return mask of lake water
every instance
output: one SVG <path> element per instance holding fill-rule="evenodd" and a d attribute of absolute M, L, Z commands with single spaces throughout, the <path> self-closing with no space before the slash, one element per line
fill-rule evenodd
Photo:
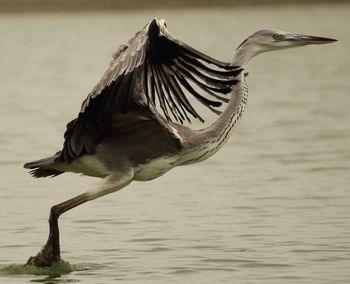
<path fill-rule="evenodd" d="M 204 163 L 175 169 L 157 180 L 144 183 L 135 182 L 121 191 L 81 206 L 62 216 L 60 221 L 62 257 L 73 265 L 74 272 L 56 277 L 41 275 L 15 275 L 7 270 L 0 272 L 0 283 L 26 283 L 30 282 L 63 283 L 77 282 L 92 283 L 246 283 L 350 283 L 350 34 L 350 5 L 337 5 L 236 8 L 95 13 L 5 14 L 0 15 L 0 132 L 0 232 L 0 269 L 25 262 L 30 255 L 36 254 L 47 238 L 49 208 L 84 191 L 95 183 L 96 179 L 67 174 L 51 179 L 32 179 L 22 167 L 22 163 L 50 155 L 61 148 L 66 123 L 76 116 L 82 101 L 106 69 L 113 51 L 154 17 L 167 19 L 169 30 L 183 41 L 219 59 L 230 60 L 234 48 L 248 35 L 261 28 L 275 28 L 289 31 L 337 38 L 340 42 L 330 45 L 308 47 L 262 55 L 249 65 L 250 96 L 247 110 L 231 139 L 219 153 Z"/>

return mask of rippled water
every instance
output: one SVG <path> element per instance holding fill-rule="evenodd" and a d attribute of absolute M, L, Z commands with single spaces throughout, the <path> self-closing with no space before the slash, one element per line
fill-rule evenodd
<path fill-rule="evenodd" d="M 0 99 L 0 182 L 0 283 L 25 283 L 29 282 L 66 283 L 71 282 L 94 283 L 114 283 L 119 280 L 129 283 L 350 283 L 350 94 L 349 19 L 350 5 L 303 6 L 240 8 L 112 13 L 3 14 L 0 18 Z M 60 148 L 65 124 L 78 113 L 80 103 L 103 73 L 115 48 L 124 42 L 154 16 L 167 18 L 169 29 L 182 40 L 220 59 L 229 60 L 233 49 L 248 35 L 258 29 L 267 27 L 339 38 L 339 43 L 263 55 L 252 62 L 249 69 L 250 96 L 247 111 L 228 144 L 213 158 L 201 164 L 175 169 L 159 179 L 144 183 L 134 183 L 124 190 L 84 205 L 62 216 L 60 223 L 61 233 L 62 257 L 72 265 L 73 272 L 60 275 L 18 275 L 18 266 L 38 251 L 47 238 L 47 218 L 50 207 L 84 191 L 97 180 L 67 173 L 54 179 L 34 180 L 21 168 L 24 162 L 47 156 Z"/>

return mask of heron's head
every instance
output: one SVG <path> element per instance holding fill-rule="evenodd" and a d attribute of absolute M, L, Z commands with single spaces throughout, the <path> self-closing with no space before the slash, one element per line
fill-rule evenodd
<path fill-rule="evenodd" d="M 306 35 L 289 33 L 281 31 L 271 30 L 261 30 L 256 32 L 243 41 L 237 49 L 237 52 L 235 58 L 235 64 L 239 65 L 243 65 L 247 62 L 253 57 L 261 53 L 265 52 L 296 47 L 314 44 L 324 44 L 334 42 L 338 40 L 323 37 Z"/>

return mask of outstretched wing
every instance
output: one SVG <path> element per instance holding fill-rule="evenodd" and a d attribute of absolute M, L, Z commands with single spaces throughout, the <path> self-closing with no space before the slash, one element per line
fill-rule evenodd
<path fill-rule="evenodd" d="M 115 54 L 108 70 L 83 103 L 78 117 L 67 124 L 67 129 L 64 136 L 65 140 L 60 159 L 68 163 L 85 153 L 92 154 L 102 135 L 113 127 L 113 122 L 122 114 L 132 110 L 155 110 L 158 103 L 166 119 L 170 121 L 174 119 L 181 123 L 185 120 L 190 121 L 189 115 L 203 121 L 185 95 L 186 90 L 205 106 L 218 113 L 214 108 L 220 106 L 222 101 L 226 102 L 229 100 L 223 96 L 230 92 L 233 85 L 237 83 L 235 77 L 241 72 L 241 68 L 214 59 L 194 49 L 173 37 L 168 31 L 163 20 L 159 21 L 154 19 L 140 31 L 125 45 L 120 46 Z M 213 98 L 208 98 L 199 93 L 200 89 Z"/>

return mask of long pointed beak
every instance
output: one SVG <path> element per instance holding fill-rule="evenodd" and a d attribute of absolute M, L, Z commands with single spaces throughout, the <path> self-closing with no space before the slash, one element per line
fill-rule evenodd
<path fill-rule="evenodd" d="M 285 36 L 285 40 L 288 41 L 295 43 L 296 45 L 300 45 L 319 44 L 325 44 L 334 42 L 338 41 L 335 39 L 322 37 L 306 35 L 296 34 L 286 34 Z"/>

